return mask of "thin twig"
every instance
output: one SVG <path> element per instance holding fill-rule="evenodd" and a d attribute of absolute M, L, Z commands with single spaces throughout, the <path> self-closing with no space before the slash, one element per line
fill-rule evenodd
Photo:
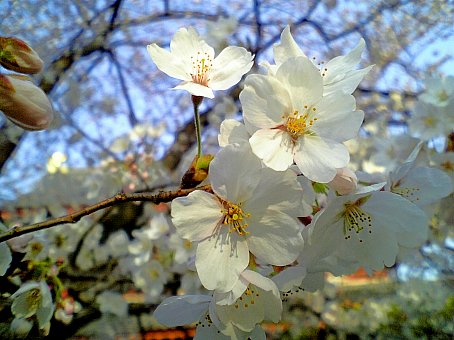
<path fill-rule="evenodd" d="M 57 225 L 77 222 L 83 217 L 91 214 L 99 210 L 107 208 L 123 202 L 141 201 L 150 202 L 157 204 L 165 202 L 169 202 L 176 198 L 186 196 L 193 191 L 198 190 L 211 191 L 211 185 L 206 185 L 201 187 L 186 189 L 181 189 L 174 191 L 160 192 L 156 194 L 148 193 L 119 193 L 112 197 L 99 202 L 74 213 L 60 217 L 29 225 L 23 226 L 16 226 L 1 234 L 0 235 L 0 242 L 6 241 L 13 238 L 40 230 L 50 228 Z"/>

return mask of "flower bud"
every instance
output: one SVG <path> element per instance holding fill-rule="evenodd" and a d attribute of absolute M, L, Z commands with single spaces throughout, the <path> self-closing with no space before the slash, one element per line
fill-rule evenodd
<path fill-rule="evenodd" d="M 347 195 L 355 191 L 357 187 L 357 177 L 355 173 L 350 169 L 345 167 L 336 169 L 337 173 L 335 177 L 328 185 L 331 188 L 337 191 L 341 195 Z"/>
<path fill-rule="evenodd" d="M 0 110 L 14 123 L 24 129 L 29 130 L 42 130 L 49 127 L 54 117 L 54 113 L 50 102 L 45 93 L 38 87 L 24 77 L 14 76 L 9 76 L 0 74 Z"/>
<path fill-rule="evenodd" d="M 37 53 L 23 41 L 14 37 L 0 37 L 0 65 L 7 69 L 21 73 L 32 74 L 40 72 L 43 66 L 43 62 Z"/>

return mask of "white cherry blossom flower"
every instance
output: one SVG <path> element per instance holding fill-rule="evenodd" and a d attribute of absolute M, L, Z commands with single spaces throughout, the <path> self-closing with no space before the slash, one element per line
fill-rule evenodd
<path fill-rule="evenodd" d="M 296 180 L 296 175 L 290 171 L 278 173 L 268 168 L 263 168 L 259 159 L 254 156 L 247 145 L 228 145 L 219 152 L 211 163 L 209 175 L 213 193 L 197 190 L 185 197 L 175 199 L 172 203 L 172 220 L 180 236 L 192 242 L 197 242 L 195 265 L 201 281 L 205 288 L 225 292 L 231 290 L 240 275 L 246 268 L 249 262 L 249 251 L 262 261 L 274 265 L 286 265 L 292 263 L 298 255 L 304 241 L 299 233 L 300 223 L 296 218 L 301 210 L 302 192 Z"/>
<path fill-rule="evenodd" d="M 104 291 L 96 297 L 96 301 L 99 305 L 99 310 L 103 313 L 109 313 L 115 315 L 119 317 L 126 317 L 128 314 L 128 304 L 121 294 L 113 291 Z"/>
<path fill-rule="evenodd" d="M 408 121 L 409 130 L 411 135 L 419 138 L 423 140 L 429 140 L 433 138 L 449 134 L 452 127 L 448 122 L 448 116 L 444 114 L 443 108 L 438 107 L 433 104 L 422 102 L 424 101 L 419 101 L 416 105 L 412 115 Z M 454 100 L 453 102 L 453 109 L 454 107 Z"/>
<path fill-rule="evenodd" d="M 282 310 L 282 302 L 278 288 L 272 280 L 264 277 L 256 272 L 250 270 L 246 270 L 240 275 L 239 279 L 230 292 L 224 293 L 214 292 L 215 307 L 214 308 L 218 319 L 225 325 L 231 324 L 240 329 L 246 332 L 252 331 L 257 324 L 265 320 L 276 323 L 280 321 Z"/>
<path fill-rule="evenodd" d="M 263 321 L 270 321 L 275 323 L 280 320 L 282 311 L 282 301 L 276 284 L 271 280 L 247 269 L 241 275 L 231 291 L 224 293 L 215 293 L 211 296 L 207 295 L 190 295 L 170 297 L 163 301 L 154 312 L 154 317 L 161 323 L 169 327 L 181 326 L 187 324 L 197 322 L 196 338 L 222 339 L 226 336 L 230 339 L 265 339 L 263 330 L 257 325 Z"/>
<path fill-rule="evenodd" d="M 428 231 L 428 219 L 425 213 L 414 204 L 398 195 L 383 191 L 369 191 L 363 189 L 362 193 L 336 197 L 330 203 L 326 209 L 317 214 L 311 224 L 310 246 L 304 251 L 311 253 L 311 247 L 322 248 L 318 251 L 313 251 L 321 258 L 332 255 L 345 265 L 349 263 L 352 268 L 362 266 L 369 272 L 373 270 L 380 270 L 385 265 L 389 267 L 394 264 L 400 247 L 415 248 L 421 245 L 426 240 Z"/>
<path fill-rule="evenodd" d="M 413 160 L 405 163 L 389 174 L 389 178 L 385 189 L 394 193 L 400 195 L 415 204 L 421 207 L 433 203 L 450 194 L 453 190 L 453 186 L 451 178 L 440 169 L 429 167 L 416 167 Z"/>
<path fill-rule="evenodd" d="M 247 77 L 244 89 L 239 96 L 243 107 L 243 115 L 246 127 L 252 136 L 249 140 L 253 151 L 268 167 L 278 171 L 283 171 L 295 162 L 302 173 L 311 180 L 325 183 L 329 182 L 335 177 L 337 168 L 345 167 L 349 161 L 349 154 L 347 149 L 341 142 L 354 138 L 363 120 L 364 112 L 355 109 L 355 98 L 349 94 L 341 92 L 336 92 L 323 97 L 323 84 L 322 77 L 316 67 L 305 56 L 287 59 L 277 70 L 275 76 L 253 75 Z"/>
<path fill-rule="evenodd" d="M 450 176 L 451 179 L 454 183 L 454 152 L 444 152 L 446 153 L 436 154 L 432 156 L 431 157 L 431 162 L 432 164 L 440 169 Z"/>
<path fill-rule="evenodd" d="M 425 81 L 426 91 L 420 95 L 419 99 L 427 103 L 442 107 L 447 106 L 449 102 L 454 96 L 454 76 L 449 76 L 445 77 L 428 77 Z"/>
<path fill-rule="evenodd" d="M 186 90 L 195 96 L 214 98 L 213 90 L 226 90 L 239 82 L 242 76 L 250 70 L 253 64 L 253 58 L 252 54 L 242 47 L 231 46 L 227 47 L 215 58 L 215 54 L 214 49 L 205 42 L 192 27 L 187 28 L 180 28 L 175 34 L 170 44 L 170 52 L 160 47 L 156 44 L 147 45 L 147 49 L 152 59 L 158 68 L 171 77 L 184 81 L 174 88 Z"/>
<path fill-rule="evenodd" d="M 373 65 L 367 67 L 363 69 L 355 70 L 361 59 L 361 55 L 365 47 L 365 41 L 361 38 L 357 46 L 346 55 L 336 57 L 325 64 L 321 64 L 320 72 L 323 78 L 323 95 L 325 96 L 335 92 L 340 91 L 350 94 L 353 92 L 364 77 L 371 69 Z M 280 65 L 290 58 L 295 57 L 302 56 L 306 57 L 305 53 L 299 47 L 290 33 L 290 27 L 286 26 L 281 35 L 280 43 L 273 46 L 274 57 L 275 65 L 271 65 L 265 62 L 260 65 L 267 68 L 270 74 L 275 74 Z"/>
<path fill-rule="evenodd" d="M 150 302 L 156 303 L 161 295 L 165 284 L 167 280 L 168 275 L 159 261 L 152 259 L 148 262 L 143 264 L 143 265 L 133 272 L 133 281 L 136 286 L 142 289 L 145 294 L 145 301 Z"/>
<path fill-rule="evenodd" d="M 169 248 L 174 251 L 174 260 L 177 265 L 187 264 L 189 260 L 195 253 L 195 248 L 191 242 L 187 240 L 182 239 L 176 232 L 170 236 L 169 241 Z"/>
<path fill-rule="evenodd" d="M 52 301 L 51 293 L 47 284 L 45 281 L 35 282 L 33 280 L 22 285 L 11 297 L 13 300 L 11 307 L 11 311 L 16 318 L 28 318 L 34 315 L 36 315 L 40 329 L 46 328 L 51 319 L 54 311 L 54 305 Z"/>

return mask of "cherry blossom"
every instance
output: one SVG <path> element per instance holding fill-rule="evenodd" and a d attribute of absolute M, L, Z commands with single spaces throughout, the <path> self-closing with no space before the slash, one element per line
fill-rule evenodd
<path fill-rule="evenodd" d="M 306 246 L 304 252 L 317 254 L 322 258 L 328 256 L 333 256 L 343 263 L 344 267 L 357 268 L 362 266 L 368 271 L 383 269 L 383 265 L 392 266 L 395 262 L 400 246 L 411 248 L 419 247 L 426 240 L 428 231 L 428 219 L 425 213 L 414 204 L 398 195 L 382 191 L 371 191 L 363 190 L 363 192 L 334 198 L 327 207 L 316 215 L 310 226 L 310 246 Z M 310 249 L 313 247 L 319 248 L 319 250 Z"/>
<path fill-rule="evenodd" d="M 213 193 L 197 190 L 185 197 L 175 199 L 172 203 L 172 220 L 180 236 L 192 242 L 197 242 L 196 259 L 195 263 L 201 282 L 208 290 L 230 291 L 240 275 L 249 264 L 249 252 L 267 263 L 275 265 L 287 265 L 295 260 L 304 242 L 299 232 L 300 224 L 296 219 L 301 209 L 302 191 L 296 180 L 296 175 L 290 171 L 279 173 L 267 168 L 263 168 L 258 158 L 254 156 L 247 145 L 228 145 L 219 152 L 211 163 L 209 175 Z"/>
<path fill-rule="evenodd" d="M 340 91 L 350 94 L 354 91 L 363 78 L 371 69 L 373 65 L 367 67 L 363 69 L 354 70 L 360 62 L 362 53 L 365 47 L 365 41 L 361 38 L 357 46 L 346 55 L 336 57 L 326 63 L 320 63 L 320 72 L 323 78 L 323 95 L 327 95 Z M 271 65 L 266 62 L 260 64 L 267 68 L 270 74 L 275 74 L 280 65 L 290 58 L 295 57 L 302 56 L 306 57 L 305 53 L 302 51 L 293 38 L 290 32 L 290 27 L 286 26 L 281 35 L 280 43 L 274 45 L 273 48 L 275 65 Z"/>
<path fill-rule="evenodd" d="M 252 136 L 249 140 L 253 151 L 268 167 L 278 171 L 283 171 L 295 162 L 302 173 L 311 180 L 326 183 L 331 181 L 335 176 L 338 168 L 345 167 L 349 161 L 348 149 L 341 143 L 355 137 L 363 120 L 364 112 L 355 109 L 355 98 L 349 94 L 341 92 L 336 92 L 323 97 L 323 85 L 322 76 L 314 65 L 304 56 L 287 59 L 277 70 L 275 76 L 253 75 L 247 77 L 244 88 L 240 95 L 240 100 L 243 107 L 243 115 L 246 127 Z"/>
<path fill-rule="evenodd" d="M 43 329 L 47 326 L 51 319 L 54 311 L 54 306 L 49 288 L 45 281 L 31 281 L 23 284 L 11 297 L 13 301 L 10 309 L 16 318 L 28 318 L 34 315 L 37 317 L 39 328 Z"/>
<path fill-rule="evenodd" d="M 214 98 L 213 90 L 226 90 L 239 82 L 244 74 L 250 70 L 253 64 L 253 58 L 252 54 L 242 47 L 228 46 L 215 58 L 215 54 L 214 49 L 205 42 L 192 27 L 186 28 L 180 28 L 175 34 L 170 44 L 170 52 L 160 47 L 155 43 L 147 46 L 147 50 L 153 61 L 159 69 L 171 77 L 184 81 L 174 88 L 186 90 L 195 96 Z"/>

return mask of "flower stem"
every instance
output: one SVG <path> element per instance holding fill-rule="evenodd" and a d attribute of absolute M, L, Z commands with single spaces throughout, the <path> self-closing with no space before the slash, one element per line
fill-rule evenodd
<path fill-rule="evenodd" d="M 203 99 L 203 97 L 199 96 L 194 96 L 193 94 L 192 98 L 194 109 L 194 120 L 196 133 L 197 141 L 197 156 L 199 159 L 202 155 L 201 132 L 200 120 L 199 113 L 199 106 L 201 103 Z"/>

